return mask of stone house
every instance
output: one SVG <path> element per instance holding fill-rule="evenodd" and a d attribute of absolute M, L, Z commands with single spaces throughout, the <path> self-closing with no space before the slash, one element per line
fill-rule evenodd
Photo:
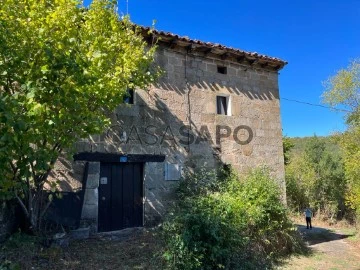
<path fill-rule="evenodd" d="M 230 164 L 241 173 L 261 165 L 266 165 L 278 181 L 285 194 L 284 171 L 278 80 L 278 73 L 287 63 L 279 59 L 191 39 L 160 31 L 148 32 L 149 28 L 143 28 L 143 36 L 150 44 L 154 38 L 159 39 L 156 62 L 165 72 L 158 82 L 147 89 L 130 89 L 124 104 L 120 104 L 112 116 L 112 126 L 101 135 L 79 141 L 76 146 L 77 152 L 72 162 L 62 158 L 58 163 L 53 175 L 63 180 L 60 188 L 64 191 L 72 191 L 81 190 L 77 204 L 81 225 L 89 224 L 93 231 L 109 231 L 138 226 L 149 226 L 158 223 L 174 195 L 173 191 L 179 180 L 184 169 L 205 167 L 214 168 L 221 164 Z"/>

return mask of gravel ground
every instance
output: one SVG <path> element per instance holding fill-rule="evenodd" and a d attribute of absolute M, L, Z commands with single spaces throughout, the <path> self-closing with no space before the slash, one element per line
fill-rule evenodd
<path fill-rule="evenodd" d="M 360 270 L 360 248 L 350 242 L 355 238 L 352 232 L 346 230 L 336 229 L 315 227 L 309 231 L 305 226 L 298 225 L 298 229 L 307 243 L 310 250 L 309 254 L 305 256 L 294 256 L 287 260 L 282 267 L 278 269 L 287 270 L 295 270 L 299 269 L 304 270 L 330 270 L 343 269 L 356 270 Z"/>

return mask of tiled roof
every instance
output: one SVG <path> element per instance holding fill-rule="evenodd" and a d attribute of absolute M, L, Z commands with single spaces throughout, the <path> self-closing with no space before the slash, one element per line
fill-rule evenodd
<path fill-rule="evenodd" d="M 186 47 L 198 52 L 202 52 L 206 54 L 211 53 L 218 56 L 222 59 L 234 59 L 238 62 L 245 63 L 251 65 L 256 65 L 261 67 L 276 70 L 280 70 L 288 63 L 278 58 L 268 56 L 260 54 L 256 52 L 249 52 L 215 43 L 201 41 L 184 36 L 180 36 L 169 32 L 155 30 L 149 27 L 141 27 L 143 34 L 145 38 L 155 38 L 159 40 L 160 44 L 166 44 L 172 47 L 176 45 L 182 47 Z"/>

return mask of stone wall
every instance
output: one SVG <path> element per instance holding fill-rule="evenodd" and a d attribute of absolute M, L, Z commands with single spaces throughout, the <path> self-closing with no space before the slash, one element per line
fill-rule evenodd
<path fill-rule="evenodd" d="M 118 107 L 111 117 L 113 125 L 100 136 L 93 136 L 78 142 L 76 148 L 78 152 L 97 152 L 135 154 L 159 154 L 167 156 L 165 162 L 178 164 L 185 168 L 193 169 L 203 166 L 213 168 L 222 163 L 229 163 L 242 174 L 252 168 L 264 165 L 270 169 L 273 176 L 277 178 L 285 196 L 284 171 L 278 85 L 278 72 L 261 69 L 254 69 L 250 66 L 237 64 L 233 62 L 207 58 L 184 51 L 159 47 L 156 60 L 165 72 L 164 76 L 157 83 L 146 90 L 135 89 L 135 104 L 131 105 L 123 104 Z M 164 181 L 164 163 L 147 163 L 144 170 L 144 202 L 145 224 L 149 225 L 157 223 L 174 197 L 173 190 L 178 181 Z M 217 95 L 225 95 L 231 102 L 231 115 L 217 115 L 216 99 Z M 96 200 L 97 188 L 95 183 L 92 187 L 88 187 L 84 197 Z M 86 214 L 86 207 L 96 207 L 94 202 L 86 201 L 82 212 Z M 227 67 L 227 74 L 218 73 L 218 66 Z M 98 175 L 94 173 L 93 177 L 98 179 Z"/>

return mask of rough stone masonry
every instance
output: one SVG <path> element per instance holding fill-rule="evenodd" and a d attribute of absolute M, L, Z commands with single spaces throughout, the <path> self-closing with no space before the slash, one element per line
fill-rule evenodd
<path fill-rule="evenodd" d="M 111 116 L 112 126 L 102 134 L 79 141 L 76 146 L 77 153 L 115 153 L 121 155 L 137 154 L 160 155 L 164 156 L 164 162 L 145 162 L 143 176 L 144 226 L 158 223 L 174 197 L 173 191 L 177 184 L 182 170 L 189 168 L 199 168 L 203 166 L 214 168 L 221 164 L 230 164 L 241 174 L 252 168 L 265 165 L 269 168 L 273 176 L 277 179 L 285 197 L 284 168 L 278 82 L 278 71 L 287 63 L 281 60 L 253 53 L 249 53 L 222 46 L 179 37 L 172 34 L 154 31 L 150 34 L 144 29 L 145 39 L 159 38 L 156 63 L 164 70 L 164 74 L 157 83 L 145 90 L 139 89 L 134 90 L 133 104 L 121 104 Z M 87 171 L 83 161 L 70 162 L 62 159 L 53 174 L 68 183 L 64 189 L 68 190 L 87 179 L 82 214 L 82 224 L 91 224 L 93 232 L 97 230 L 98 206 L 98 191 L 101 161 L 90 161 Z"/>

